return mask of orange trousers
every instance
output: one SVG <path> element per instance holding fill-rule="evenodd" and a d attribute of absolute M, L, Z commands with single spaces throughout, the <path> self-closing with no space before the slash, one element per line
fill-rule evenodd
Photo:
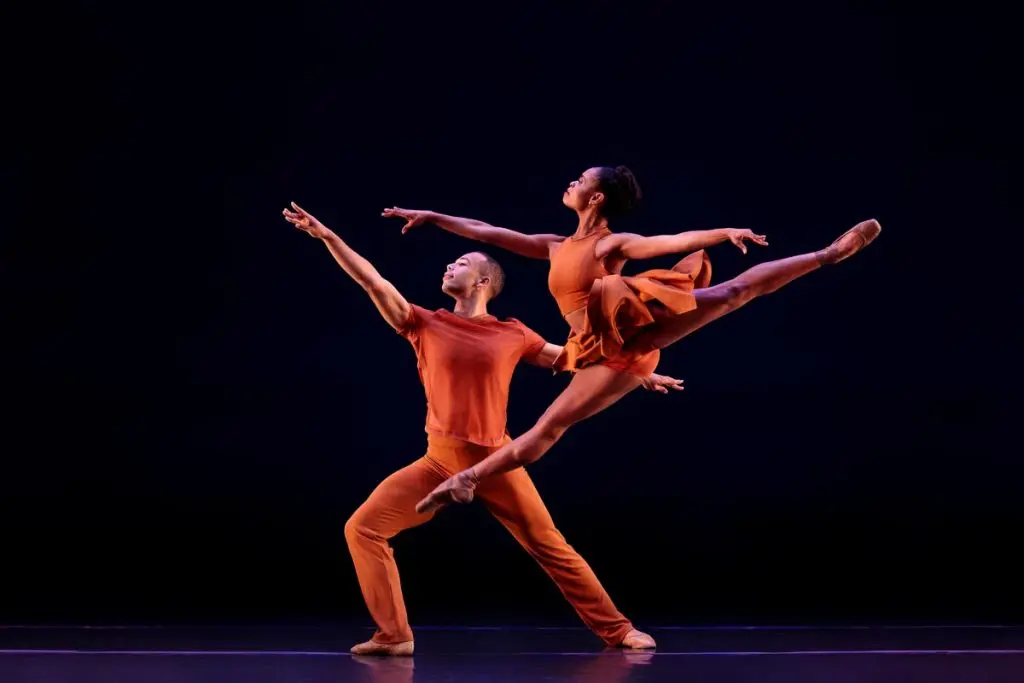
<path fill-rule="evenodd" d="M 446 479 L 478 462 L 497 449 L 429 435 L 426 455 L 383 480 L 345 524 L 345 534 L 364 599 L 378 628 L 373 640 L 383 643 L 398 643 L 413 639 L 402 594 L 398 569 L 388 540 L 404 530 L 418 526 L 430 520 L 434 513 L 420 514 L 415 512 L 415 504 Z M 484 480 L 475 491 L 476 496 L 550 576 L 586 625 L 608 645 L 618 645 L 632 628 L 632 624 L 618 611 L 591 568 L 558 531 L 536 488 L 523 468 Z"/>

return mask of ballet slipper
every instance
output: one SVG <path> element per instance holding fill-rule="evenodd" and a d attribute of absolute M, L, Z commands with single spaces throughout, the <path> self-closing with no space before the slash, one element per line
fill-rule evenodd
<path fill-rule="evenodd" d="M 871 219 L 858 224 L 835 240 L 829 247 L 818 252 L 818 260 L 823 265 L 832 265 L 840 262 L 852 256 L 870 244 L 881 233 L 881 227 L 877 220 Z"/>
<path fill-rule="evenodd" d="M 414 649 L 414 641 L 408 641 L 392 644 L 380 643 L 371 639 L 371 640 L 355 645 L 349 650 L 353 655 L 370 656 L 409 656 L 413 655 Z"/>
<path fill-rule="evenodd" d="M 652 636 L 639 630 L 634 628 L 627 633 L 618 647 L 629 649 L 633 649 L 637 650 L 652 649 L 656 648 L 656 643 Z"/>

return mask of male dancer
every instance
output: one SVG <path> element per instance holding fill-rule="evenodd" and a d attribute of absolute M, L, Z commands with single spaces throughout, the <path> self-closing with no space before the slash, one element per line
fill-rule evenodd
<path fill-rule="evenodd" d="M 487 305 L 502 289 L 504 273 L 495 260 L 480 252 L 465 254 L 447 267 L 441 289 L 456 301 L 453 310 L 430 311 L 409 303 L 376 269 L 309 213 L 294 204 L 282 212 L 288 222 L 323 241 L 338 263 L 368 294 L 386 321 L 414 346 L 428 403 L 427 423 L 428 447 L 424 457 L 387 477 L 349 519 L 344 530 L 365 601 L 379 629 L 371 639 L 350 649 L 354 655 L 412 655 L 415 646 L 407 617 L 396 564 L 388 540 L 401 531 L 426 523 L 435 513 L 416 513 L 415 503 L 456 472 L 472 466 L 510 440 L 506 430 L 508 392 L 512 374 L 520 359 L 549 369 L 563 348 L 549 343 L 514 318 L 501 321 L 487 313 Z M 477 491 L 477 496 L 551 577 L 587 626 L 608 645 L 644 649 L 656 646 L 652 637 L 636 629 L 615 607 L 589 565 L 564 541 L 526 471 L 520 469 L 488 480 Z M 668 388 L 682 390 L 680 381 L 654 374 L 642 380 L 646 388 L 666 393 Z"/>

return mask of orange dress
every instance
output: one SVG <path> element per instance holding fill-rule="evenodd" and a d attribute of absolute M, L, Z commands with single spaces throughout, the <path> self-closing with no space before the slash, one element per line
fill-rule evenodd
<path fill-rule="evenodd" d="M 652 269 L 631 277 L 610 273 L 596 256 L 596 243 L 611 232 L 607 228 L 583 237 L 569 237 L 552 250 L 548 284 L 563 317 L 582 308 L 586 311 L 582 330 L 572 332 L 555 364 L 555 369 L 573 372 L 598 363 L 615 370 L 639 376 L 647 376 L 656 369 L 660 356 L 659 349 L 631 347 L 630 341 L 642 328 L 655 322 L 658 315 L 679 315 L 698 307 L 692 291 L 709 286 L 711 278 L 711 261 L 704 250 L 691 253 L 670 269 Z"/>

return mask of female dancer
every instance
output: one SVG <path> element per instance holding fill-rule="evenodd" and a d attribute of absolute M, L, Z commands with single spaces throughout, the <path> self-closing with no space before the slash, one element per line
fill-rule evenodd
<path fill-rule="evenodd" d="M 609 221 L 631 210 L 640 200 L 641 192 L 629 168 L 592 167 L 568 186 L 562 202 L 578 214 L 578 230 L 568 238 L 551 234 L 528 235 L 473 220 L 398 208 L 385 209 L 383 215 L 406 219 L 402 232 L 430 221 L 445 230 L 527 256 L 552 261 L 547 284 L 572 332 L 554 368 L 574 372 L 572 381 L 532 428 L 473 467 L 452 476 L 418 504 L 417 511 L 432 510 L 452 502 L 470 503 L 479 480 L 536 462 L 573 425 L 609 407 L 641 384 L 641 378 L 655 369 L 661 350 L 706 324 L 825 265 L 836 264 L 861 250 L 879 235 L 881 228 L 876 220 L 863 221 L 822 250 L 757 265 L 729 281 L 710 287 L 710 261 L 703 249 L 729 240 L 746 254 L 745 240 L 764 246 L 768 241 L 748 230 L 720 229 L 649 237 L 610 231 Z M 670 270 L 652 270 L 630 277 L 620 275 L 626 261 L 695 250 Z"/>

